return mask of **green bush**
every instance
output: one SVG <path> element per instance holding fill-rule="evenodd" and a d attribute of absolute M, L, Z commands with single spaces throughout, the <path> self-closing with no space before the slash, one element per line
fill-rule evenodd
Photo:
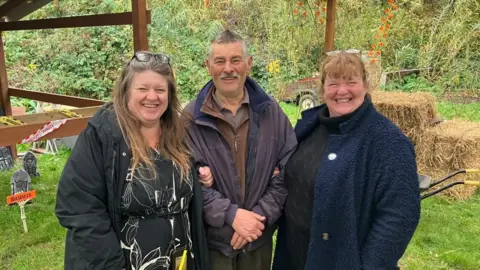
<path fill-rule="evenodd" d="M 300 7 L 298 1 L 226 0 L 210 1 L 210 7 L 205 7 L 204 1 L 180 0 L 150 0 L 149 7 L 152 11 L 152 22 L 149 28 L 149 38 L 150 50 L 165 53 L 171 56 L 183 99 L 191 99 L 210 78 L 203 64 L 207 55 L 208 43 L 220 29 L 227 27 L 237 31 L 247 38 L 253 60 L 252 76 L 270 93 L 275 95 L 290 83 L 304 77 L 309 77 L 318 69 L 324 50 L 325 14 L 323 10 L 325 2 L 315 0 L 302 0 Z M 401 89 L 407 91 L 418 89 L 430 91 L 440 95 L 447 92 L 457 92 L 466 89 L 480 89 L 480 4 L 475 0 L 442 0 L 434 1 L 412 0 L 399 0 L 395 16 L 389 20 L 388 36 L 382 39 L 382 69 L 388 71 L 401 69 L 431 67 L 430 71 L 421 73 L 419 77 L 398 79 L 389 85 L 389 89 Z M 124 63 L 133 53 L 132 26 L 109 26 L 105 27 L 7 32 L 4 37 L 10 86 L 28 89 L 108 100 L 117 77 Z M 368 51 L 376 40 L 381 20 L 386 16 L 384 9 L 392 7 L 385 0 L 346 0 L 338 2 L 335 32 L 335 47 L 339 49 L 356 48 Z M 33 19 L 130 11 L 131 5 L 129 0 L 89 1 L 54 1 L 27 18 Z M 265 66 L 274 61 L 279 61 L 279 72 L 269 72 Z"/>

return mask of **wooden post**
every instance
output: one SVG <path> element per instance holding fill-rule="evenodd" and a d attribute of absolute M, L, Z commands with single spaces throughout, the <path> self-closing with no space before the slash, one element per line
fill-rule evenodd
<path fill-rule="evenodd" d="M 7 77 L 6 62 L 3 45 L 2 32 L 0 32 L 0 94 L 1 92 L 0 99 L 0 105 L 6 115 L 11 115 L 12 113 L 10 101 L 8 93 L 8 82 Z"/>
<path fill-rule="evenodd" d="M 335 30 L 336 8 L 336 0 L 328 0 L 327 5 L 327 16 L 325 38 L 325 52 L 326 52 L 334 50 L 334 38 Z"/>
<path fill-rule="evenodd" d="M 6 60 L 4 51 L 3 44 L 2 32 L 0 30 L 0 108 L 4 111 L 5 115 L 12 115 L 12 111 L 8 89 L 8 83 L 6 65 Z M 17 156 L 16 146 L 12 145 L 10 148 L 12 155 L 13 160 L 16 160 Z"/>
<path fill-rule="evenodd" d="M 134 45 L 134 50 L 135 52 L 144 50 L 148 50 L 148 38 L 147 27 L 148 23 L 147 16 L 146 4 L 146 0 L 132 0 L 132 9 L 133 23 Z"/>

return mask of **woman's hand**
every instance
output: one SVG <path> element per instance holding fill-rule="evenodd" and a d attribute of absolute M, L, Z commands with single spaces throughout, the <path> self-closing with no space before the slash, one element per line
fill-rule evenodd
<path fill-rule="evenodd" d="M 275 167 L 272 177 L 278 176 L 277 175 L 280 173 L 280 169 L 277 167 Z"/>
<path fill-rule="evenodd" d="M 209 167 L 208 166 L 204 166 L 199 168 L 199 180 L 202 185 L 206 187 L 211 187 L 213 184 L 213 176 Z"/>

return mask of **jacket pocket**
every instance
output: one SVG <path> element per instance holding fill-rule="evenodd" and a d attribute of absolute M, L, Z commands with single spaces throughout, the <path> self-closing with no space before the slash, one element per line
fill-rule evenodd
<path fill-rule="evenodd" d="M 207 239 L 211 240 L 216 242 L 223 243 L 230 245 L 230 242 L 234 232 L 233 228 L 227 225 L 224 225 L 224 226 L 220 228 L 212 227 L 208 226 L 207 229 Z"/>

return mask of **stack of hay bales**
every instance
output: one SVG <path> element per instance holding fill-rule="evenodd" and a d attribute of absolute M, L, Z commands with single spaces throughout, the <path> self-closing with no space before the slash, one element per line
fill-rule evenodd
<path fill-rule="evenodd" d="M 377 110 L 395 123 L 415 144 L 418 142 L 425 131 L 431 124 L 436 114 L 435 99 L 431 94 L 419 92 L 418 93 L 390 92 L 376 91 L 372 93 L 372 100 Z"/>
<path fill-rule="evenodd" d="M 427 129 L 418 143 L 416 147 L 419 170 L 423 173 L 428 174 L 436 180 L 451 173 L 461 169 L 480 169 L 480 123 L 456 120 L 449 120 L 441 123 L 434 127 Z M 477 187 L 473 186 L 458 185 L 443 192 L 444 195 L 456 199 L 464 200 L 470 198 L 475 194 Z M 480 180 L 480 175 L 467 177 L 463 175 L 459 175 L 446 182 L 446 184 L 460 180 Z"/>
<path fill-rule="evenodd" d="M 427 93 L 382 92 L 378 91 L 372 93 L 372 99 L 378 111 L 393 121 L 412 141 L 415 145 L 419 172 L 423 174 L 428 175 L 437 180 L 459 169 L 475 168 L 480 169 L 480 123 L 476 123 L 455 120 L 447 121 L 434 125 L 437 116 L 434 97 Z M 469 198 L 475 194 L 477 187 L 458 185 L 441 193 L 450 198 L 463 200 Z M 439 188 L 454 181 L 465 179 L 462 174 L 438 186 Z M 480 180 L 480 179 L 468 179 L 472 180 Z"/>

